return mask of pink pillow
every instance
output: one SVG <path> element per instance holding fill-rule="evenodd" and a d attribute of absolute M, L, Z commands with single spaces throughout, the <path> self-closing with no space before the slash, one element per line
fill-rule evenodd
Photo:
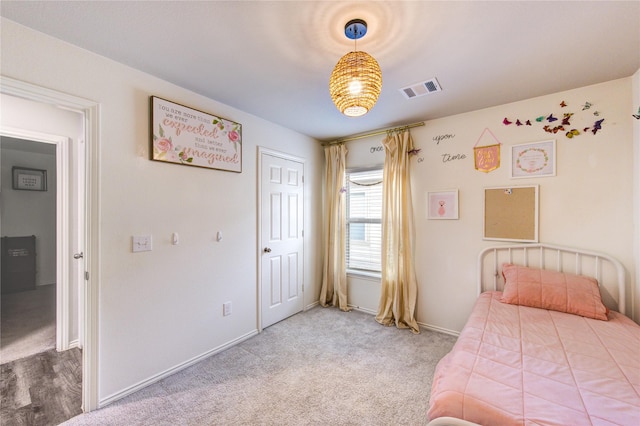
<path fill-rule="evenodd" d="M 564 312 L 601 320 L 607 320 L 608 310 L 602 302 L 596 279 L 584 276 L 526 267 L 510 264 L 504 264 L 502 271 L 505 282 L 501 301 L 505 303 L 527 306 Z"/>

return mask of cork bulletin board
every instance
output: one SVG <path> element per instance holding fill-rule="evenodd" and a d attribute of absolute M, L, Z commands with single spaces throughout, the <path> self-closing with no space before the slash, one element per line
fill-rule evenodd
<path fill-rule="evenodd" d="M 484 240 L 490 240 L 529 242 L 538 242 L 538 185 L 530 186 L 486 188 L 484 199 Z"/>

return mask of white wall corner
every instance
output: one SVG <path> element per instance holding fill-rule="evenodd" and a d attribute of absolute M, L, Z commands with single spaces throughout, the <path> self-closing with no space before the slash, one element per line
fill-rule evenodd
<path fill-rule="evenodd" d="M 640 324 L 640 119 L 633 119 L 633 154 L 634 158 L 633 173 L 633 180 L 634 184 L 633 193 L 634 239 L 634 285 L 632 288 L 632 306 L 631 317 L 635 322 Z M 632 77 L 632 106 L 634 115 L 640 113 L 640 68 Z"/>

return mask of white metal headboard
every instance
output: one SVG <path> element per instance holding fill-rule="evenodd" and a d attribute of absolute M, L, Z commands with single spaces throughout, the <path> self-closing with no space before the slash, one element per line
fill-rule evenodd
<path fill-rule="evenodd" d="M 552 269 L 557 271 L 589 276 L 598 280 L 604 303 L 611 308 L 625 314 L 626 306 L 625 289 L 625 270 L 622 264 L 616 259 L 603 253 L 547 244 L 519 244 L 517 245 L 506 245 L 489 247 L 480 252 L 478 259 L 478 294 L 489 289 L 501 290 L 503 285 L 501 270 L 502 264 L 509 263 L 544 269 Z"/>

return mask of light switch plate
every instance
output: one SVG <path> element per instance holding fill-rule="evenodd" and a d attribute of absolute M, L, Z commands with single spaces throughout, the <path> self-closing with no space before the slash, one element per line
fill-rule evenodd
<path fill-rule="evenodd" d="M 231 315 L 232 311 L 232 304 L 230 301 L 228 302 L 223 303 L 223 316 L 226 316 Z"/>
<path fill-rule="evenodd" d="M 152 238 L 149 234 L 148 236 L 132 236 L 132 252 L 152 251 Z"/>

